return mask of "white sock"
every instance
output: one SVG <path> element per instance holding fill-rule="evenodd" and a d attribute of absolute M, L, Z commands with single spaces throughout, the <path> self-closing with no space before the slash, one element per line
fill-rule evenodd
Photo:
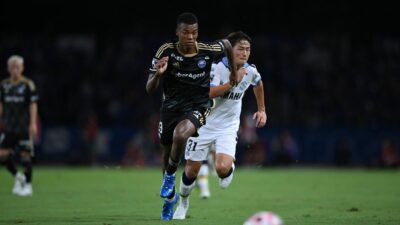
<path fill-rule="evenodd" d="M 183 183 L 182 179 L 180 179 L 180 184 L 179 191 L 181 196 L 184 197 L 188 197 L 193 189 L 193 188 L 195 184 L 195 183 L 194 181 L 191 185 L 187 185 Z"/>

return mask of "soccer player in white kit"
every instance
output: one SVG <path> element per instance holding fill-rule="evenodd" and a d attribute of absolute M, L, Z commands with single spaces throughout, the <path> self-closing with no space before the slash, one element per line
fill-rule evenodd
<path fill-rule="evenodd" d="M 212 111 L 206 120 L 206 124 L 198 130 L 199 137 L 190 137 L 187 142 L 185 153 L 186 165 L 180 183 L 179 193 L 181 197 L 178 205 L 172 219 L 185 219 L 189 205 L 189 196 L 193 188 L 203 160 L 206 160 L 211 145 L 215 144 L 216 155 L 215 160 L 215 166 L 221 188 L 227 188 L 231 182 L 233 177 L 235 155 L 237 140 L 237 133 L 240 123 L 240 116 L 242 104 L 242 99 L 245 92 L 251 85 L 253 88 L 257 103 L 258 111 L 254 113 L 253 119 L 254 119 L 258 128 L 265 126 L 267 118 L 265 111 L 264 94 L 263 85 L 260 74 L 254 66 L 247 63 L 250 54 L 251 44 L 251 38 L 243 32 L 239 31 L 230 34 L 227 38 L 233 47 L 234 59 L 236 65 L 232 68 L 237 69 L 242 79 L 236 86 L 232 86 L 229 80 L 230 70 L 226 57 L 217 63 L 212 65 L 211 73 L 210 94 L 210 98 L 214 98 L 214 105 Z"/>

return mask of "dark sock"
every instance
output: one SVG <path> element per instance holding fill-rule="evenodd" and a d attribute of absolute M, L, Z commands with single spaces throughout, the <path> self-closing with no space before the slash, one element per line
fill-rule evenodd
<path fill-rule="evenodd" d="M 167 174 L 170 175 L 174 174 L 176 172 L 179 165 L 179 162 L 174 162 L 170 157 L 168 165 L 166 169 Z"/>
<path fill-rule="evenodd" d="M 171 196 L 170 194 L 167 198 L 168 200 L 172 200 L 174 198 L 175 194 L 175 188 L 174 186 L 173 193 L 172 191 Z"/>
<path fill-rule="evenodd" d="M 166 171 L 168 175 L 172 175 L 173 174 L 177 171 L 177 167 L 169 164 L 167 167 Z"/>
<path fill-rule="evenodd" d="M 5 161 L 3 163 L 6 167 L 9 172 L 14 176 L 16 175 L 17 171 L 16 164 L 15 166 L 14 160 L 13 160 L 11 155 L 9 155 Z"/>
<path fill-rule="evenodd" d="M 29 183 L 31 183 L 32 179 L 32 164 L 30 160 L 26 161 L 22 161 L 22 166 L 23 166 L 25 170 L 24 173 L 26 178 L 26 182 Z"/>
<path fill-rule="evenodd" d="M 182 181 L 185 185 L 189 186 L 195 182 L 196 178 L 196 177 L 192 179 L 187 177 L 185 172 L 183 172 L 182 177 Z"/>
<path fill-rule="evenodd" d="M 223 179 L 228 177 L 232 174 L 233 170 L 233 168 L 231 168 L 225 176 L 219 178 Z"/>

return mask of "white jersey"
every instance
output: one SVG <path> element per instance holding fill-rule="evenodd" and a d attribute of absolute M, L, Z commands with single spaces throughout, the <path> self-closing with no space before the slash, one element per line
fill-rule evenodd
<path fill-rule="evenodd" d="M 244 66 L 247 71 L 247 73 L 239 84 L 223 95 L 214 99 L 214 105 L 209 116 L 207 117 L 205 125 L 199 129 L 199 136 L 204 132 L 222 133 L 237 133 L 240 123 L 240 117 L 242 105 L 242 99 L 246 90 L 248 89 L 250 85 L 255 86 L 261 81 L 261 77 L 255 66 L 245 64 Z M 228 68 L 228 62 L 226 57 L 219 62 L 212 65 L 211 72 L 211 81 L 210 86 L 217 86 L 225 84 L 229 82 L 230 71 Z"/>

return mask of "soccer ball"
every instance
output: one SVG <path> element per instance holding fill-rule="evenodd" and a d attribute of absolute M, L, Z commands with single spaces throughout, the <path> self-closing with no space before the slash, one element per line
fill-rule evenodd
<path fill-rule="evenodd" d="M 247 219 L 243 225 L 283 225 L 283 222 L 281 218 L 277 215 L 271 212 L 265 211 L 260 211 L 262 212 L 258 212 Z"/>

